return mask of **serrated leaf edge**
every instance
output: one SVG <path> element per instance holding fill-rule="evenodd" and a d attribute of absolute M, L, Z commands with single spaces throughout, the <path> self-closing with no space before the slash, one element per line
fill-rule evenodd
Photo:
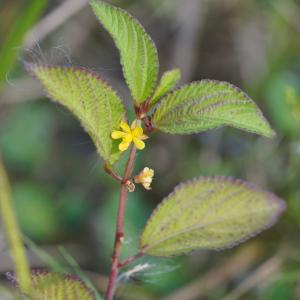
<path fill-rule="evenodd" d="M 42 269 L 31 269 L 31 275 L 32 277 L 37 276 L 57 275 L 62 277 L 64 281 L 65 280 L 69 280 L 76 283 L 80 284 L 81 288 L 85 290 L 90 296 L 92 298 L 96 299 L 95 296 L 94 292 L 88 287 L 86 285 L 81 278 L 77 276 L 72 274 L 55 272 L 50 271 Z M 14 287 L 19 287 L 18 278 L 17 278 L 15 273 L 13 272 L 6 272 L 5 275 L 8 281 L 10 281 Z M 39 285 L 33 281 L 33 286 Z"/>
<path fill-rule="evenodd" d="M 103 78 L 100 74 L 95 71 L 92 70 L 85 67 L 79 66 L 66 66 L 46 64 L 40 64 L 34 63 L 24 62 L 24 66 L 27 72 L 33 77 L 37 79 L 37 81 L 41 83 L 40 79 L 38 77 L 35 73 L 34 69 L 50 69 L 65 70 L 77 72 L 75 71 L 81 71 L 90 76 L 93 77 L 106 87 L 110 89 L 119 99 L 124 111 L 124 118 L 126 121 L 126 108 L 124 104 L 123 100 L 119 93 L 109 84 L 107 80 Z M 52 97 L 42 83 L 41 85 L 45 95 L 52 101 L 57 103 L 63 106 L 69 112 L 80 122 L 81 126 L 83 129 L 88 135 L 91 139 L 91 137 L 87 130 L 83 125 L 81 120 L 76 116 L 74 114 L 71 110 L 67 108 L 57 100 Z M 109 161 L 110 158 L 105 159 L 101 153 L 101 157 L 107 162 L 114 163 Z"/>
<path fill-rule="evenodd" d="M 245 97 L 247 102 L 253 104 L 257 105 L 245 92 L 238 87 L 228 82 L 224 81 L 220 81 L 212 79 L 201 79 L 203 80 L 194 81 L 190 83 L 180 86 L 170 92 L 166 94 L 160 99 L 158 103 L 156 103 L 155 109 L 151 117 L 152 121 L 156 112 L 163 103 L 164 99 L 168 97 L 173 95 L 176 92 L 187 87 L 195 85 L 202 83 L 207 83 L 224 84 L 224 85 L 234 89 L 235 90 L 239 93 L 240 93 Z M 263 122 L 264 122 L 269 126 L 270 134 L 262 134 L 255 130 L 250 130 L 240 126 L 235 125 L 234 127 L 238 129 L 241 129 L 247 132 L 262 135 L 269 138 L 273 138 L 276 137 L 276 133 L 271 127 L 268 121 L 263 114 L 261 110 L 257 107 L 256 106 L 256 111 L 259 116 Z M 196 130 L 195 131 L 191 131 L 188 133 L 181 133 L 178 135 L 196 134 L 203 131 Z M 160 128 L 156 128 L 155 123 L 152 123 L 154 129 L 160 130 L 166 133 L 172 134 L 172 132 L 165 130 L 161 130 Z M 221 127 L 224 125 L 220 125 L 215 127 L 212 129 L 216 129 Z M 172 109 L 176 109 L 179 105 L 177 105 Z M 231 125 L 225 124 L 226 126 L 230 126 Z M 206 129 L 202 130 L 206 132 Z M 209 118 L 207 117 L 202 117 L 205 118 Z M 197 102 L 197 100 L 193 101 Z M 233 124 L 234 122 L 230 123 Z M 226 92 L 223 93 L 226 94 Z M 203 98 L 206 99 L 206 97 Z M 218 92 L 221 93 L 223 92 Z"/>
<path fill-rule="evenodd" d="M 268 191 L 261 188 L 250 182 L 230 176 L 213 176 L 207 177 L 203 176 L 199 176 L 185 182 L 178 184 L 169 195 L 164 198 L 157 206 L 152 213 L 145 226 L 144 229 L 148 226 L 159 210 L 162 205 L 171 198 L 179 191 L 187 186 L 191 186 L 200 181 L 205 182 L 224 182 L 245 187 L 253 191 L 257 191 L 266 194 L 268 201 L 275 202 L 278 206 L 278 210 L 269 223 L 250 234 L 224 247 L 214 248 L 208 248 L 210 250 L 219 251 L 232 248 L 246 241 L 273 226 L 278 220 L 281 214 L 285 211 L 286 207 L 286 203 L 283 199 L 278 197 L 274 194 Z M 147 250 L 153 248 L 147 245 L 142 244 L 143 233 L 140 239 L 140 248 L 141 252 L 147 254 Z M 191 253 L 198 251 L 197 249 L 192 251 L 187 251 L 180 254 L 168 255 L 159 255 L 159 257 L 173 257 Z M 204 248 L 200 250 L 204 250 L 207 248 Z"/>
<path fill-rule="evenodd" d="M 156 55 L 156 68 L 155 66 L 156 72 L 156 78 L 153 82 L 150 90 L 149 91 L 149 95 L 147 96 L 148 98 L 152 96 L 154 92 L 155 88 L 157 84 L 157 78 L 159 67 L 158 52 L 155 44 L 153 40 L 149 34 L 148 34 L 140 21 L 125 10 L 119 7 L 112 5 L 106 3 L 106 2 L 99 0 L 93 0 L 89 2 L 92 8 L 92 9 L 96 16 L 95 10 L 93 6 L 94 3 L 101 3 L 107 6 L 111 6 L 122 13 L 126 14 L 128 17 L 142 29 L 144 35 L 146 35 L 149 39 L 149 40 L 152 45 Z M 109 34 L 110 36 L 110 33 L 106 28 L 100 18 L 97 17 L 97 19 L 103 27 Z M 123 74 L 125 74 L 125 67 L 121 57 L 120 61 L 122 68 Z M 139 99 L 133 99 L 139 104 L 144 102 L 148 99 L 143 99 L 143 101 L 139 101 Z M 112 38 L 117 49 L 118 49 L 118 46 L 114 39 L 115 38 Z M 127 78 L 124 76 L 126 82 L 129 88 L 129 83 Z M 144 73 L 143 76 L 145 76 Z"/>
<path fill-rule="evenodd" d="M 61 69 L 66 70 L 81 71 L 95 78 L 105 85 L 105 86 L 109 88 L 118 96 L 123 107 L 125 112 L 125 108 L 123 100 L 120 95 L 109 83 L 104 77 L 97 72 L 88 68 L 80 66 L 67 66 L 61 65 L 41 64 L 25 62 L 24 65 L 27 72 L 39 81 L 40 81 L 38 77 L 35 75 L 34 70 L 35 67 L 39 69 L 44 69 L 42 68 L 49 69 Z M 43 88 L 43 89 L 49 98 L 56 102 L 58 102 L 50 96 L 45 88 Z"/>

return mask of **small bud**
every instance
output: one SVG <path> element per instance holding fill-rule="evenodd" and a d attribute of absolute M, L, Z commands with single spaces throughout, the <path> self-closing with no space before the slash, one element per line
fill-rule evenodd
<path fill-rule="evenodd" d="M 125 184 L 129 192 L 134 192 L 135 188 L 135 185 L 131 180 L 127 180 Z"/>
<path fill-rule="evenodd" d="M 151 185 L 153 178 L 154 174 L 154 170 L 147 167 L 145 167 L 138 175 L 134 177 L 135 184 L 136 183 L 138 183 L 143 185 L 143 186 L 146 190 L 150 190 L 151 189 Z"/>

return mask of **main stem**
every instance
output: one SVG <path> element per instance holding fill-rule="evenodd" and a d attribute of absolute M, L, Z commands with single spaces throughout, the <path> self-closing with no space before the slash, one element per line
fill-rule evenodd
<path fill-rule="evenodd" d="M 123 230 L 124 216 L 125 212 L 126 202 L 128 191 L 126 183 L 130 178 L 133 168 L 136 154 L 136 150 L 135 146 L 132 146 L 129 158 L 128 159 L 123 179 L 122 179 L 120 192 L 118 213 L 115 239 L 114 248 L 112 257 L 112 261 L 111 272 L 107 289 L 105 297 L 105 300 L 112 300 L 115 292 L 119 268 L 120 258 L 121 251 L 124 233 Z"/>

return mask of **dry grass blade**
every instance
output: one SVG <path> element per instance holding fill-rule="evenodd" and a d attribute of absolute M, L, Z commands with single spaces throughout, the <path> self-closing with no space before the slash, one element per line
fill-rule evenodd
<path fill-rule="evenodd" d="M 236 300 L 241 299 L 244 294 L 252 289 L 261 285 L 261 283 L 265 283 L 274 277 L 278 272 L 281 268 L 287 256 L 286 251 L 279 251 L 279 252 L 262 264 L 255 270 L 231 292 L 224 298 L 221 300 Z"/>
<path fill-rule="evenodd" d="M 242 274 L 248 270 L 256 263 L 261 259 L 264 253 L 264 249 L 261 243 L 256 242 L 250 244 L 243 247 L 237 252 L 230 257 L 226 259 L 222 265 L 216 267 L 211 269 L 208 273 L 199 277 L 189 284 L 178 290 L 176 290 L 171 294 L 160 300 L 193 300 L 200 299 L 212 291 L 217 287 L 225 283 L 233 278 Z"/>

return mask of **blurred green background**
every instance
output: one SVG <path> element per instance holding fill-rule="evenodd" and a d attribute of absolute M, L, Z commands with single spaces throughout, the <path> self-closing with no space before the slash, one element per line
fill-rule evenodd
<path fill-rule="evenodd" d="M 123 282 L 118 292 L 119 299 L 162 299 L 166 300 L 219 299 L 256 299 L 277 300 L 300 299 L 300 0 L 294 0 L 159 0 L 110 1 L 126 9 L 140 20 L 157 45 L 162 72 L 178 66 L 182 71 L 182 83 L 205 78 L 229 81 L 246 91 L 261 108 L 277 133 L 276 139 L 268 140 L 230 128 L 225 128 L 190 136 L 171 136 L 154 133 L 143 154 L 139 153 L 136 172 L 146 165 L 156 170 L 153 189 L 147 193 L 138 186 L 138 192 L 130 195 L 125 222 L 126 234 L 125 253 L 133 254 L 137 246 L 139 235 L 151 211 L 179 182 L 201 175 L 230 175 L 251 181 L 274 192 L 287 201 L 288 207 L 283 217 L 275 227 L 242 246 L 222 252 L 200 252 L 181 258 L 165 260 L 143 259 L 151 267 Z M 130 110 L 130 97 L 122 76 L 118 53 L 111 39 L 93 15 L 86 0 L 9 0 L 0 2 L 0 147 L 12 182 L 14 199 L 19 221 L 28 240 L 28 250 L 32 267 L 65 269 L 71 267 L 57 247 L 61 246 L 71 254 L 100 290 L 105 287 L 112 248 L 117 206 L 118 185 L 102 171 L 103 164 L 91 141 L 70 113 L 45 98 L 39 84 L 27 75 L 23 67 L 23 61 L 88 67 L 103 75 L 119 92 Z M 12 267 L 0 224 L 0 272 L 4 283 L 4 273 Z M 121 160 L 119 169 L 125 164 Z"/>

